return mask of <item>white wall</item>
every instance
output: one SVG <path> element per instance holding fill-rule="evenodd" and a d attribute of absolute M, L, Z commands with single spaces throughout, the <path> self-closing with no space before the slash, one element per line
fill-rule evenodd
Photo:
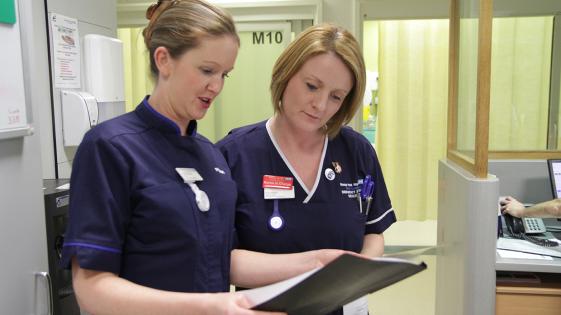
<path fill-rule="evenodd" d="M 62 121 L 61 114 L 60 89 L 52 86 L 52 106 L 42 106 L 40 117 L 42 125 L 52 127 L 50 128 L 44 128 L 41 138 L 43 158 L 43 178 L 70 178 L 71 165 L 76 149 L 76 147 L 64 148 L 62 138 Z M 85 34 L 99 34 L 112 37 L 116 37 L 117 27 L 117 17 L 116 0 L 47 0 L 47 12 L 60 14 L 72 18 L 78 19 L 79 36 L 82 40 Z M 84 70 L 82 67 L 82 83 L 83 81 Z M 54 82 L 54 76 L 51 76 L 51 82 Z M 51 44 L 51 57 L 53 53 Z M 46 47 L 42 50 L 47 51 Z"/>

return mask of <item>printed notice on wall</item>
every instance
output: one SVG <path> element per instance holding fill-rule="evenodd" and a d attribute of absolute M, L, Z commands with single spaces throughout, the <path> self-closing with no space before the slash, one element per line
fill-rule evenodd
<path fill-rule="evenodd" d="M 55 83 L 55 88 L 80 88 L 80 65 L 80 42 L 78 30 L 78 20 L 60 15 L 61 14 L 51 13 L 49 18 L 51 27 Z"/>

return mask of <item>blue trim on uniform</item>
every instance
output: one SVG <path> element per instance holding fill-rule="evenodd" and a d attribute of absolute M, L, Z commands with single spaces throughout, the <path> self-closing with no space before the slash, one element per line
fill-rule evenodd
<path fill-rule="evenodd" d="M 158 112 L 150 105 L 148 101 L 149 95 L 143 99 L 142 104 L 145 108 L 147 108 L 153 114 L 159 118 L 170 124 L 170 128 L 171 126 L 175 131 L 177 135 L 181 135 L 181 132 L 178 125 L 172 120 Z M 190 136 L 195 136 L 196 134 L 196 130 L 197 124 L 195 120 L 191 120 L 193 121 L 190 121 L 187 127 L 186 134 Z"/>
<path fill-rule="evenodd" d="M 96 249 L 110 252 L 117 253 L 121 253 L 121 250 L 116 249 L 108 247 L 90 244 L 84 243 L 75 242 L 71 242 L 69 243 L 65 243 L 64 242 L 63 247 L 77 246 L 75 247 L 84 247 Z"/>

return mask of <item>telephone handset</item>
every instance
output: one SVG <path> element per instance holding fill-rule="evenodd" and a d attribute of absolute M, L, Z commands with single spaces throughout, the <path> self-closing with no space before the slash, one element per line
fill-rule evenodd
<path fill-rule="evenodd" d="M 545 233 L 546 231 L 545 225 L 542 219 L 538 218 L 525 218 L 521 219 L 516 217 L 514 217 L 507 213 L 503 214 L 507 228 L 507 230 L 511 237 L 522 239 L 526 240 L 535 244 L 546 247 L 554 247 L 560 245 L 556 242 L 550 241 L 551 240 L 536 238 L 538 237 L 529 236 L 526 234 L 536 234 Z"/>

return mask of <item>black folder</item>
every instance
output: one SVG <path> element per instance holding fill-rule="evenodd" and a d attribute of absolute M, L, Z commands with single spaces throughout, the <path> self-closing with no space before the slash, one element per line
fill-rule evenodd
<path fill-rule="evenodd" d="M 276 311 L 285 312 L 291 315 L 319 315 L 326 314 L 340 307 L 365 295 L 381 289 L 426 269 L 426 264 L 422 262 L 417 262 L 396 258 L 377 258 L 371 259 L 348 254 L 344 254 L 323 267 L 275 284 L 251 290 L 243 291 L 247 298 L 256 305 L 251 309 L 266 311 Z"/>

